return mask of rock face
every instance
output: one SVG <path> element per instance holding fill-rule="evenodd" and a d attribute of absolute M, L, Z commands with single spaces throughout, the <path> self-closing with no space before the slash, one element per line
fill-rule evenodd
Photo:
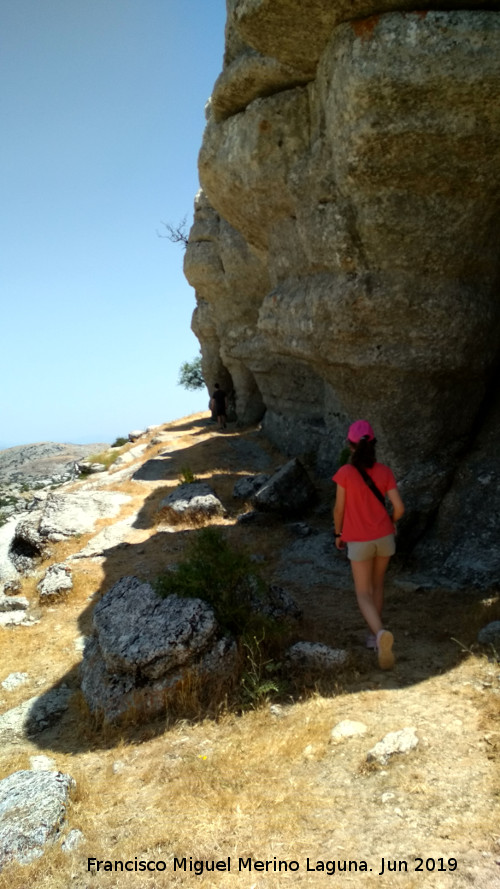
<path fill-rule="evenodd" d="M 81 670 L 81 687 L 90 708 L 108 721 L 116 721 L 122 718 L 138 719 L 157 715 L 174 703 L 189 679 L 201 680 L 205 692 L 223 681 L 228 682 L 235 666 L 236 646 L 230 639 L 220 637 L 214 614 L 209 605 L 198 599 L 181 599 L 173 595 L 161 600 L 150 585 L 130 576 L 119 581 L 108 591 L 95 608 L 93 619 L 94 635 L 86 642 Z"/>
<path fill-rule="evenodd" d="M 199 163 L 201 185 L 185 261 L 185 274 L 198 293 L 193 328 L 202 345 L 204 376 L 210 389 L 216 379 L 235 393 L 238 417 L 245 423 L 263 417 L 266 433 L 291 455 L 315 451 L 319 470 L 333 475 L 348 423 L 364 415 L 375 425 L 380 457 L 394 468 L 408 506 L 402 537 L 410 548 L 439 515 L 432 532 L 434 564 L 452 557 L 447 569 L 460 582 L 488 582 L 498 573 L 499 549 L 488 555 L 491 532 L 487 518 L 498 506 L 498 455 L 487 449 L 500 433 L 500 398 L 493 389 L 499 354 L 500 304 L 496 296 L 500 166 L 500 105 L 490 100 L 500 86 L 500 15 L 496 0 L 485 11 L 474 1 L 466 9 L 413 11 L 410 3 L 327 0 L 232 0 L 228 4 L 224 69 L 214 86 Z M 480 512 L 466 510 L 440 524 L 439 508 L 446 495 L 447 514 L 477 486 L 476 467 L 487 469 L 492 483 L 482 488 Z M 482 570 L 457 545 L 473 517 Z"/>

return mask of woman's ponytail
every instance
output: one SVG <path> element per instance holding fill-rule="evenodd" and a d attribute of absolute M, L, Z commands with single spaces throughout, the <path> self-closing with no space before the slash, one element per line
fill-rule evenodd
<path fill-rule="evenodd" d="M 374 465 L 376 458 L 375 450 L 376 440 L 365 435 L 360 439 L 358 443 L 350 443 L 354 449 L 351 458 L 351 462 L 354 467 L 363 469 L 370 468 Z"/>

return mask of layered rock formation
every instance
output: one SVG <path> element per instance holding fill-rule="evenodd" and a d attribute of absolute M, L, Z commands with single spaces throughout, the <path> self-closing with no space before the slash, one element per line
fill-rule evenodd
<path fill-rule="evenodd" d="M 377 431 L 380 457 L 394 467 L 408 505 L 406 536 L 409 546 L 431 530 L 433 560 L 463 582 L 494 579 L 500 564 L 496 527 L 500 502 L 498 457 L 490 450 L 500 431 L 495 380 L 499 357 L 500 305 L 497 297 L 500 170 L 500 105 L 495 100 L 500 82 L 500 16 L 495 7 L 421 11 L 387 0 L 375 8 L 367 1 L 229 0 L 224 69 L 214 86 L 199 163 L 201 184 L 184 269 L 198 296 L 193 326 L 202 344 L 204 376 L 210 388 L 217 377 L 225 388 L 234 388 L 238 417 L 244 422 L 262 418 L 268 435 L 292 454 L 315 451 L 321 471 L 333 472 L 349 421 L 368 416 Z M 478 555 L 474 566 L 461 555 L 463 537 L 472 522 Z M 468 498 L 482 476 L 478 509 L 467 510 Z"/>

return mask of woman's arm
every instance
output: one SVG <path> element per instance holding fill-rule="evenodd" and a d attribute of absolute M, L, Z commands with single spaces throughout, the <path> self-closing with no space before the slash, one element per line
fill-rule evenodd
<path fill-rule="evenodd" d="M 336 534 L 340 534 L 342 532 L 345 508 L 345 488 L 337 484 L 336 498 L 333 510 L 334 529 Z M 341 537 L 335 537 L 335 543 L 337 548 L 342 549 L 344 545 L 342 541 Z"/>
<path fill-rule="evenodd" d="M 397 488 L 393 488 L 387 492 L 387 495 L 391 504 L 393 508 L 393 514 L 392 516 L 394 524 L 402 517 L 405 511 L 405 507 L 399 492 Z"/>

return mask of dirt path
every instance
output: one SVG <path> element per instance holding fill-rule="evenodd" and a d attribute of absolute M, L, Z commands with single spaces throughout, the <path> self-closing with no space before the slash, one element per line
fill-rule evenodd
<path fill-rule="evenodd" d="M 31 756 L 44 753 L 77 779 L 78 791 L 69 813 L 70 826 L 82 829 L 85 843 L 69 856 L 54 846 L 38 861 L 26 866 L 8 865 L 0 876 L 0 887 L 50 889 L 104 887 L 229 887 L 240 889 L 306 886 L 322 888 L 337 880 L 354 887 L 410 887 L 499 889 L 500 885 L 500 841 L 498 753 L 500 745 L 500 665 L 486 653 L 473 650 L 477 631 L 499 605 L 496 590 L 485 594 L 415 588 L 396 566 L 388 579 L 386 617 L 396 639 L 396 670 L 383 674 L 364 645 L 364 629 L 354 601 L 348 565 L 328 547 L 330 486 L 320 483 L 320 505 L 306 519 L 313 533 L 303 539 L 286 524 L 240 525 L 234 519 L 244 507 L 232 500 L 232 486 L 241 475 L 270 470 L 284 460 L 254 431 L 222 435 L 198 417 L 168 426 L 168 440 L 129 470 L 92 482 L 132 493 L 133 501 L 116 521 L 123 523 L 124 538 L 113 539 L 103 556 L 74 560 L 75 586 L 69 598 L 44 610 L 37 626 L 0 631 L 0 681 L 14 671 L 29 673 L 28 685 L 0 696 L 0 713 L 64 681 L 75 691 L 72 706 L 61 722 L 43 735 L 0 750 L 0 778 L 29 765 Z M 160 498 L 177 482 L 184 466 L 212 484 L 229 511 L 221 522 L 232 539 L 249 547 L 270 580 L 278 580 L 292 592 L 305 611 L 301 637 L 349 650 L 349 666 L 325 686 L 291 701 L 212 721 L 135 727 L 113 736 L 95 730 L 78 695 L 79 638 L 89 630 L 93 604 L 115 579 L 130 572 L 151 580 L 163 566 L 179 559 L 192 528 L 159 530 L 155 518 Z M 419 743 L 408 755 L 395 755 L 384 765 L 367 763 L 367 752 L 388 733 L 412 726 Z M 88 859 L 166 861 L 165 873 L 89 873 Z M 330 733 L 336 724 L 347 719 L 363 723 L 365 733 L 334 742 Z M 215 870 L 189 871 L 190 859 L 212 862 Z M 24 593 L 36 601 L 35 580 L 26 580 Z M 90 537 L 72 544 L 73 550 L 87 546 Z"/>

